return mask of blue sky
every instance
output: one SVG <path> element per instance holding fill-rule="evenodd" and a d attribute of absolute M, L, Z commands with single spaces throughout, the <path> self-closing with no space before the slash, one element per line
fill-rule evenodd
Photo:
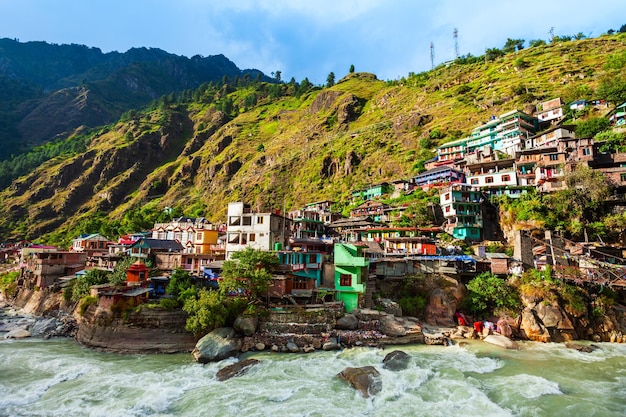
<path fill-rule="evenodd" d="M 588 36 L 598 36 L 610 29 L 618 30 L 626 21 L 623 0 L 604 0 L 600 2 L 585 0 L 528 0 L 524 2 L 505 0 L 309 0 L 106 0 L 0 0 L 0 37 L 17 38 L 22 42 L 35 40 L 56 43 L 77 43 L 99 48 L 104 52 L 115 50 L 123 52 L 132 47 L 153 47 L 184 56 L 224 54 L 240 68 L 257 68 L 268 74 L 280 69 L 284 80 L 294 77 L 298 82 L 307 76 L 314 84 L 323 84 L 332 70 L 338 79 L 344 76 L 352 64 L 359 71 L 373 72 L 381 79 L 394 79 L 431 68 L 430 43 L 434 44 L 435 64 L 455 58 L 453 31 L 457 27 L 460 54 L 482 55 L 486 48 L 503 46 L 507 38 L 526 39 L 547 39 L 551 27 L 556 35 L 573 35 L 581 32 Z"/>

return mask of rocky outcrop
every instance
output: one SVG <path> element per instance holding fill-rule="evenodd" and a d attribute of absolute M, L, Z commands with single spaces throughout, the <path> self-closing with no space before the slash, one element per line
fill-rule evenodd
<path fill-rule="evenodd" d="M 386 355 L 383 361 L 384 367 L 391 370 L 396 371 L 402 370 L 407 368 L 410 361 L 410 356 L 406 353 L 402 351 L 398 350 L 394 350 Z"/>
<path fill-rule="evenodd" d="M 234 356 L 239 353 L 242 345 L 242 340 L 236 336 L 235 329 L 226 327 L 215 329 L 198 341 L 192 353 L 196 361 L 200 363 L 206 363 L 215 361 L 219 361 L 226 358 Z"/>
<path fill-rule="evenodd" d="M 120 353 L 164 353 L 191 352 L 195 343 L 195 339 L 191 333 L 184 330 L 187 316 L 182 310 L 167 311 L 155 308 L 128 313 L 125 318 L 115 317 L 110 310 L 99 309 L 95 306 L 90 306 L 80 318 L 78 331 L 76 337 L 78 342 L 92 348 L 99 350 Z"/>
<path fill-rule="evenodd" d="M 249 358 L 244 360 L 227 366 L 219 370 L 216 375 L 216 379 L 219 381 L 224 381 L 234 377 L 243 375 L 249 371 L 249 369 L 261 362 L 258 360 L 253 358 Z"/>
<path fill-rule="evenodd" d="M 367 399 L 370 395 L 377 395 L 382 389 L 382 382 L 380 376 L 380 374 L 376 368 L 372 366 L 366 366 L 362 367 L 356 368 L 349 367 L 345 369 L 336 376 L 339 378 L 345 380 L 349 383 Z"/>
<path fill-rule="evenodd" d="M 437 288 L 431 291 L 425 310 L 425 321 L 430 324 L 445 326 L 452 326 L 454 323 L 454 314 L 457 309 L 457 305 L 454 299 L 448 295 L 444 289 L 440 288 Z"/>

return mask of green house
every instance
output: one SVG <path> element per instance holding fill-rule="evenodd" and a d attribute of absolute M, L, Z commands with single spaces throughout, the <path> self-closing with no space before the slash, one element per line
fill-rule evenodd
<path fill-rule="evenodd" d="M 359 246 L 352 244 L 334 244 L 334 251 L 335 277 L 335 284 L 336 296 L 339 301 L 343 301 L 347 312 L 350 312 L 359 306 L 359 296 L 365 295 L 366 282 L 368 275 L 369 263 L 364 254 L 365 246 Z"/>

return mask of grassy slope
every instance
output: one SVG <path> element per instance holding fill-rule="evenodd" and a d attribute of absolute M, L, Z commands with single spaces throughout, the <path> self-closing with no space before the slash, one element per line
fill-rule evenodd
<path fill-rule="evenodd" d="M 260 208 L 292 208 L 321 199 L 346 200 L 351 190 L 367 184 L 414 175 L 420 161 L 432 155 L 432 148 L 441 142 L 461 137 L 491 116 L 560 96 L 567 100 L 576 99 L 582 87 L 595 90 L 608 55 L 626 52 L 626 36 L 616 35 L 532 48 L 509 54 L 492 62 L 445 66 L 395 82 L 384 83 L 366 74 L 351 74 L 329 89 L 311 91 L 298 98 L 291 96 L 272 101 L 261 97 L 255 108 L 239 113 L 224 125 L 214 123 L 217 112 L 214 105 L 198 102 L 178 108 L 169 119 L 155 109 L 141 120 L 115 124 L 94 138 L 86 154 L 49 161 L 1 193 L 0 201 L 12 214 L 0 219 L 4 237 L 25 234 L 32 238 L 58 227 L 71 235 L 77 222 L 99 211 L 109 213 L 111 218 L 119 218 L 130 208 L 148 204 L 155 207 L 178 206 L 184 209 L 201 204 L 207 209 L 204 215 L 214 221 L 224 221 L 227 202 L 243 199 Z M 346 103 L 357 102 L 353 116 L 343 123 L 338 122 Z M 240 103 L 253 91 L 249 88 L 229 93 L 235 104 Z M 127 162 L 132 157 L 140 159 L 148 154 L 152 160 L 138 167 Z M 326 161 L 335 168 L 328 178 L 321 176 Z M 442 133 L 440 140 L 427 140 L 434 130 Z M 68 169 L 72 162 L 79 168 Z M 141 154 L 147 146 L 151 152 Z"/>

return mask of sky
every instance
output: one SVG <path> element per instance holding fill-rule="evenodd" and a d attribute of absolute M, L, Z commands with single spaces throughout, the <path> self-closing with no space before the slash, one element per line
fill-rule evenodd
<path fill-rule="evenodd" d="M 116 51 L 123 52 L 133 47 L 154 47 L 185 57 L 223 54 L 242 69 L 259 69 L 268 75 L 280 70 L 283 80 L 307 78 L 315 84 L 325 84 L 329 73 L 333 72 L 337 80 L 344 76 L 353 64 L 357 72 L 369 72 L 384 80 L 392 80 L 431 69 L 431 42 L 434 47 L 434 65 L 455 59 L 454 28 L 458 31 L 457 42 L 460 55 L 482 55 L 486 48 L 501 48 L 508 38 L 529 40 L 538 39 L 548 40 L 551 28 L 555 36 L 582 34 L 595 37 L 626 24 L 623 0 L 604 0 L 599 3 L 588 0 L 528 0 L 524 2 L 505 0 L 144 0 L 0 0 L 0 37 L 63 44 L 75 43 L 99 48 L 104 52 Z"/>

